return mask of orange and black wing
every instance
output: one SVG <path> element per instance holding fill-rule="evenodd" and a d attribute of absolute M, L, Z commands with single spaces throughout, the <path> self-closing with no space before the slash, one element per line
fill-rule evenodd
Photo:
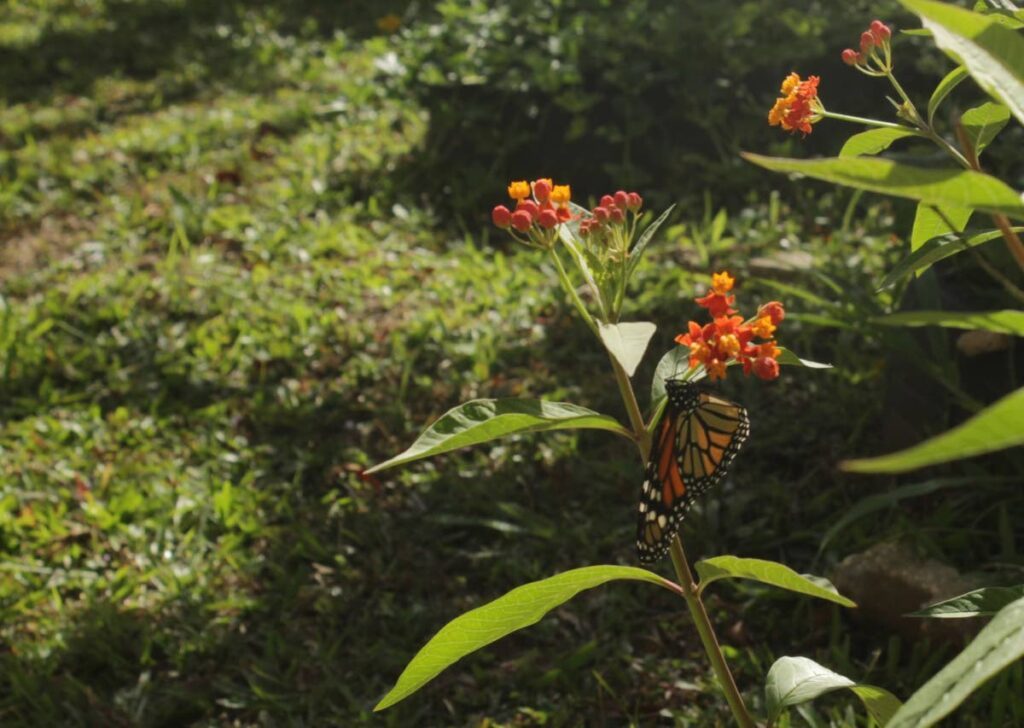
<path fill-rule="evenodd" d="M 669 386 L 669 404 L 657 431 L 641 492 L 638 508 L 637 549 L 640 560 L 648 564 L 661 558 L 666 552 L 685 514 L 696 498 L 721 480 L 749 433 L 749 420 L 745 408 L 707 393 L 697 391 L 693 384 Z"/>

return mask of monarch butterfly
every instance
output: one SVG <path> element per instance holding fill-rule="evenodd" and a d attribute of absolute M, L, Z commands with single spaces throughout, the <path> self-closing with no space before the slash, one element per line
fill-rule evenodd
<path fill-rule="evenodd" d="M 666 411 L 658 427 L 642 487 L 638 509 L 637 548 L 640 561 L 648 564 L 664 556 L 684 516 L 696 498 L 720 481 L 749 434 L 749 420 L 747 412 L 742 406 L 700 390 L 692 383 L 670 379 L 665 382 L 668 401 Z"/>

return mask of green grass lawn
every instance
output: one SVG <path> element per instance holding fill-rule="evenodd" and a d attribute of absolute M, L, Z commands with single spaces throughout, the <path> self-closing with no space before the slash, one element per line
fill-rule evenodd
<path fill-rule="evenodd" d="M 9 101 L 0 113 L 0 612 L 0 723 L 7 725 L 580 725 L 723 724 L 728 718 L 680 602 L 642 586 L 616 584 L 582 597 L 530 629 L 464 661 L 418 695 L 380 717 L 369 712 L 417 648 L 450 618 L 522 583 L 582 564 L 635 563 L 631 531 L 641 469 L 628 448 L 604 432 L 524 437 L 365 478 L 359 472 L 404 448 L 427 423 L 462 400 L 487 396 L 545 396 L 621 415 L 605 360 L 560 294 L 548 264 L 488 231 L 486 211 L 458 226 L 432 212 L 430 192 L 404 185 L 429 129 L 430 117 L 387 82 L 394 41 L 374 29 L 386 6 L 367 3 L 348 25 L 267 1 L 246 9 L 193 2 L 36 1 L 0 9 L 0 58 Z M 714 225 L 676 224 L 650 254 L 629 317 L 658 321 L 658 356 L 683 328 L 709 269 L 728 267 L 743 278 L 745 299 L 784 297 L 791 310 L 783 341 L 802 355 L 838 364 L 832 372 L 787 371 L 776 384 L 730 383 L 752 412 L 754 435 L 732 478 L 700 507 L 685 529 L 693 558 L 721 553 L 782 558 L 798 569 L 826 573 L 840 558 L 889 534 L 909 535 L 923 549 L 962 565 L 993 554 L 1022 563 L 997 532 L 1002 514 L 976 507 L 984 491 L 915 511 L 890 508 L 850 528 L 817 557 L 822 533 L 849 505 L 893 482 L 839 475 L 836 461 L 882 448 L 877 428 L 892 360 L 868 319 L 895 304 L 871 285 L 899 251 L 889 206 L 862 207 L 845 227 L 846 195 L 821 199 L 787 186 L 788 203 L 755 196 L 727 219 L 727 235 L 702 261 L 691 242 Z M 756 707 L 766 667 L 787 649 L 905 695 L 936 668 L 931 652 L 847 621 L 836 611 L 751 587 L 720 589 L 710 602 L 740 682 Z M 854 726 L 853 707 L 838 697 L 819 706 L 821 720 Z M 976 513 L 968 531 L 950 534 L 964 508 Z M 654 366 L 648 361 L 636 376 L 643 394 Z M 928 342 L 911 341 L 904 355 L 912 360 Z M 494 199 L 500 202 L 506 179 L 493 180 Z"/>

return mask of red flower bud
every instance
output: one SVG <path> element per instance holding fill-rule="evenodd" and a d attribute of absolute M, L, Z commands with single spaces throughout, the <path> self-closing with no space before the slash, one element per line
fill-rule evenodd
<path fill-rule="evenodd" d="M 625 218 L 625 213 L 623 208 L 617 206 L 612 208 L 609 212 L 609 216 L 612 222 L 616 223 L 620 223 L 624 222 Z"/>
<path fill-rule="evenodd" d="M 511 216 L 512 214 L 506 206 L 502 205 L 498 205 L 492 209 L 492 221 L 498 228 L 506 229 L 510 226 Z"/>
<path fill-rule="evenodd" d="M 594 218 L 600 223 L 608 222 L 609 217 L 609 208 L 603 206 L 599 206 L 593 210 Z"/>
<path fill-rule="evenodd" d="M 875 44 L 875 40 L 874 37 L 870 31 L 866 31 L 862 33 L 860 40 L 860 47 L 862 52 L 867 53 L 871 51 Z"/>
<path fill-rule="evenodd" d="M 783 304 L 778 301 L 771 301 L 762 305 L 758 311 L 758 317 L 768 316 L 774 326 L 778 326 L 785 318 L 785 312 Z"/>
<path fill-rule="evenodd" d="M 531 200 L 521 200 L 517 206 L 516 210 L 525 212 L 530 216 L 531 220 L 536 220 L 540 212 L 540 209 L 536 203 Z"/>
<path fill-rule="evenodd" d="M 628 202 L 628 197 L 627 193 L 623 190 L 617 190 L 614 195 L 614 202 L 616 206 L 622 209 L 626 209 Z"/>
<path fill-rule="evenodd" d="M 841 56 L 844 63 L 851 66 L 856 65 L 860 60 L 860 54 L 856 51 L 850 48 L 843 50 Z"/>
<path fill-rule="evenodd" d="M 525 232 L 529 230 L 532 224 L 532 217 L 529 212 L 521 209 L 511 214 L 511 226 L 520 232 Z"/>
<path fill-rule="evenodd" d="M 891 29 L 879 20 L 874 20 L 870 25 L 870 31 L 875 41 L 875 43 L 879 45 L 888 40 L 891 36 Z"/>
<path fill-rule="evenodd" d="M 550 229 L 554 227 L 558 224 L 558 217 L 555 211 L 551 209 L 544 209 L 539 216 L 539 222 L 540 226 L 546 229 Z"/>
<path fill-rule="evenodd" d="M 589 220 L 585 220 L 581 222 L 579 229 L 579 235 L 582 237 L 588 237 L 591 230 L 590 222 Z"/>
<path fill-rule="evenodd" d="M 600 199 L 600 206 L 610 209 L 615 205 L 615 200 L 611 195 L 605 194 Z"/>
<path fill-rule="evenodd" d="M 572 219 L 572 214 L 570 209 L 567 205 L 565 206 L 560 206 L 555 210 L 557 217 L 560 222 L 567 222 Z"/>
<path fill-rule="evenodd" d="M 547 201 L 550 196 L 552 189 L 552 184 L 546 179 L 539 179 L 533 183 L 533 192 L 537 200 L 542 203 Z"/>
<path fill-rule="evenodd" d="M 778 378 L 780 371 L 778 362 L 773 358 L 766 356 L 762 356 L 754 360 L 753 367 L 753 371 L 756 376 L 763 380 L 773 380 Z"/>
<path fill-rule="evenodd" d="M 627 206 L 631 211 L 636 212 L 642 208 L 643 201 L 640 195 L 635 192 L 630 192 L 628 195 Z"/>

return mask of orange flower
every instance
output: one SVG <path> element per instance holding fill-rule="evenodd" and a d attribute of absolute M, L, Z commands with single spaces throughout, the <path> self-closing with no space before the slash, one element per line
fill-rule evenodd
<path fill-rule="evenodd" d="M 732 290 L 735 280 L 727 271 L 712 274 L 712 288 L 716 293 L 725 294 Z"/>
<path fill-rule="evenodd" d="M 768 121 L 771 126 L 780 126 L 787 132 L 801 131 L 805 136 L 812 131 L 811 125 L 821 119 L 825 110 L 818 97 L 819 76 L 811 76 L 803 81 L 797 73 L 792 73 L 784 80 L 780 90 L 783 95 L 777 99 L 768 115 Z"/>
<path fill-rule="evenodd" d="M 514 181 L 509 184 L 507 190 L 510 198 L 516 200 L 523 200 L 531 195 L 531 191 L 530 184 L 524 180 L 522 181 Z"/>
<path fill-rule="evenodd" d="M 551 201 L 555 204 L 564 206 L 567 205 L 571 198 L 571 190 L 569 185 L 555 185 L 551 193 Z"/>
<path fill-rule="evenodd" d="M 784 317 L 783 305 L 775 300 L 760 307 L 757 315 L 748 323 L 731 308 L 736 296 L 727 294 L 734 288 L 735 280 L 727 271 L 712 275 L 712 289 L 706 296 L 696 299 L 697 303 L 709 310 L 714 322 L 702 326 L 694 321 L 689 321 L 687 333 L 678 335 L 674 341 L 689 348 L 689 365 L 692 370 L 702 365 L 710 380 L 714 381 L 725 378 L 729 363 L 741 364 L 745 375 L 753 374 L 764 380 L 775 379 L 780 374 L 777 359 L 781 352 L 771 337 Z M 755 337 L 766 341 L 754 344 Z"/>

